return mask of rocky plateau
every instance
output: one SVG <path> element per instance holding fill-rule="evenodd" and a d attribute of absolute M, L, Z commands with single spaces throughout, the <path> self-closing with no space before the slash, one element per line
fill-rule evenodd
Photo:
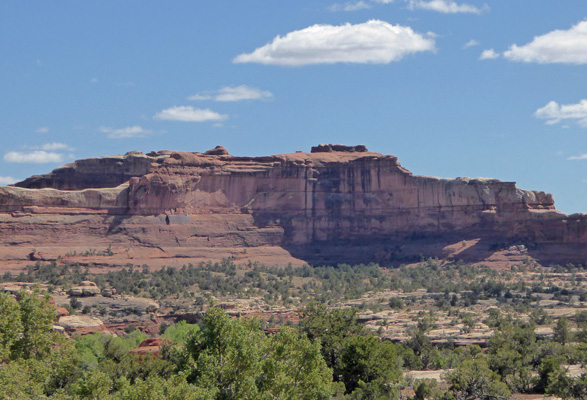
<path fill-rule="evenodd" d="M 180 265 L 229 257 L 245 263 L 249 260 L 272 264 L 309 264 L 378 262 L 384 264 L 407 262 L 432 257 L 495 264 L 533 259 L 543 264 L 587 263 L 587 214 L 567 215 L 555 209 L 553 196 L 544 192 L 518 189 L 514 183 L 484 178 L 445 179 L 414 175 L 399 163 L 397 157 L 368 151 L 364 146 L 320 145 L 310 151 L 259 157 L 233 157 L 221 146 L 203 153 L 174 151 L 138 152 L 75 161 L 44 175 L 34 176 L 12 186 L 0 187 L 0 264 L 4 270 L 18 270 L 35 261 L 72 261 L 99 268 L 111 265 Z"/>

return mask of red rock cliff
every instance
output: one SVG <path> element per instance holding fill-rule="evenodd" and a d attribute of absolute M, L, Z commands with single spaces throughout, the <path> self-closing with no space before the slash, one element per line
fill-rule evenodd
<path fill-rule="evenodd" d="M 551 244 L 573 247 L 560 254 L 561 262 L 587 260 L 587 220 L 583 214 L 569 216 L 555 210 L 552 195 L 541 192 L 517 189 L 515 183 L 483 178 L 442 179 L 414 175 L 400 165 L 396 157 L 370 152 L 363 146 L 320 145 L 310 153 L 298 153 L 261 157 L 233 157 L 223 148 L 204 153 L 173 152 L 169 151 L 81 160 L 55 170 L 51 174 L 31 178 L 12 187 L 0 188 L 0 229 L 3 241 L 20 237 L 25 233 L 27 243 L 44 236 L 43 229 L 49 228 L 66 242 L 73 233 L 119 244 L 130 242 L 142 247 L 181 248 L 188 253 L 197 249 L 276 246 L 285 248 L 300 259 L 325 262 L 340 261 L 345 257 L 357 261 L 386 260 L 434 253 L 435 244 L 471 239 L 482 239 L 487 248 L 510 242 L 531 243 L 542 252 Z M 57 215 L 70 219 L 60 224 L 47 221 Z M 421 243 L 421 247 L 412 249 L 414 243 Z"/>

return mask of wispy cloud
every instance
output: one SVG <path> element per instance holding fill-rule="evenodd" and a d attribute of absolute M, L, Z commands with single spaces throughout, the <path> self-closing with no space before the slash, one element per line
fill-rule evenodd
<path fill-rule="evenodd" d="M 464 3 L 463 4 L 459 4 L 451 0 L 409 0 L 408 4 L 408 8 L 412 10 L 417 9 L 429 10 L 448 14 L 459 13 L 467 13 L 480 14 L 486 11 L 489 11 L 489 7 L 486 3 L 482 8 Z"/>
<path fill-rule="evenodd" d="M 51 143 L 46 143 L 38 146 L 34 146 L 33 149 L 38 149 L 46 151 L 53 151 L 64 150 L 71 151 L 75 149 L 73 148 L 68 145 L 63 143 L 53 142 Z"/>
<path fill-rule="evenodd" d="M 530 43 L 520 46 L 514 44 L 504 53 L 504 57 L 512 61 L 522 62 L 580 64 L 587 64 L 587 21 L 583 21 L 567 30 L 555 30 L 541 36 L 536 36 Z"/>
<path fill-rule="evenodd" d="M 587 154 L 580 154 L 582 155 L 568 157 L 567 160 L 587 160 Z"/>
<path fill-rule="evenodd" d="M 314 25 L 304 29 L 291 32 L 283 36 L 278 36 L 270 43 L 258 48 L 251 53 L 238 55 L 232 62 L 237 63 L 257 63 L 270 65 L 291 66 L 299 66 L 315 64 L 350 63 L 361 63 L 384 64 L 400 60 L 406 55 L 419 52 L 435 50 L 435 43 L 431 34 L 422 35 L 405 26 L 393 25 L 381 20 L 371 20 L 367 22 L 353 25 L 348 23 L 340 26 L 326 25 Z"/>
<path fill-rule="evenodd" d="M 92 83 L 98 83 L 99 79 L 98 81 L 98 78 L 94 77 L 90 79 L 89 82 Z"/>
<path fill-rule="evenodd" d="M 160 120 L 170 120 L 188 122 L 222 121 L 228 118 L 227 115 L 218 113 L 209 109 L 204 109 L 194 108 L 190 106 L 175 106 L 161 111 L 155 114 L 154 118 Z"/>
<path fill-rule="evenodd" d="M 583 99 L 579 103 L 575 104 L 559 105 L 556 101 L 551 101 L 543 107 L 538 109 L 534 114 L 535 117 L 541 119 L 546 119 L 546 124 L 553 125 L 565 120 L 576 121 L 582 128 L 587 128 L 587 99 Z"/>
<path fill-rule="evenodd" d="M 40 127 L 35 130 L 36 133 L 48 133 L 50 131 L 49 127 L 43 126 L 44 127 Z"/>
<path fill-rule="evenodd" d="M 476 40 L 473 39 L 469 41 L 463 46 L 463 49 L 472 48 L 470 47 L 478 46 L 480 43 Z"/>
<path fill-rule="evenodd" d="M 0 176 L 0 185 L 9 185 L 17 182 L 18 181 L 14 178 L 9 176 Z"/>
<path fill-rule="evenodd" d="M 361 0 L 360 1 L 352 2 L 348 2 L 341 4 L 335 4 L 331 5 L 328 9 L 333 12 L 340 11 L 356 11 L 364 9 L 368 9 L 371 8 L 371 5 L 365 1 Z"/>
<path fill-rule="evenodd" d="M 273 94 L 271 92 L 252 87 L 243 85 L 234 87 L 226 86 L 216 91 L 209 91 L 198 93 L 188 97 L 188 100 L 211 100 L 221 102 L 235 102 L 247 100 L 268 100 L 273 98 Z"/>
<path fill-rule="evenodd" d="M 500 57 L 499 53 L 498 53 L 493 49 L 487 49 L 482 52 L 479 58 L 480 60 L 493 59 Z"/>
<path fill-rule="evenodd" d="M 135 138 L 139 138 L 147 136 L 153 131 L 144 129 L 140 125 L 136 125 L 117 129 L 104 126 L 101 126 L 98 130 L 103 133 L 106 133 L 108 138 L 115 139 Z"/>
<path fill-rule="evenodd" d="M 41 150 L 26 152 L 18 152 L 14 151 L 6 153 L 3 158 L 5 162 L 14 163 L 59 163 L 63 162 L 64 158 L 63 154 Z"/>

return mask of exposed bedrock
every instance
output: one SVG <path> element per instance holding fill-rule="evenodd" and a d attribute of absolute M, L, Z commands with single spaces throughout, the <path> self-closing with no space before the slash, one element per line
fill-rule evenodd
<path fill-rule="evenodd" d="M 509 243 L 525 243 L 530 251 L 551 263 L 550 254 L 559 258 L 556 262 L 585 262 L 587 258 L 587 219 L 585 214 L 567 215 L 555 210 L 553 197 L 543 192 L 518 189 L 514 183 L 482 178 L 441 179 L 414 175 L 399 164 L 396 157 L 367 151 L 364 146 L 320 145 L 308 153 L 296 153 L 262 157 L 232 157 L 222 146 L 205 153 L 164 151 L 80 160 L 57 169 L 49 174 L 30 178 L 13 187 L 0 187 L 0 233 L 2 242 L 13 241 L 22 233 L 30 244 L 35 238 L 50 239 L 50 231 L 66 238 L 68 231 L 95 240 L 119 243 L 131 242 L 139 246 L 196 248 L 282 246 L 298 258 L 314 262 L 397 260 L 429 255 L 442 257 L 445 246 L 460 240 L 478 239 L 478 252 L 468 249 L 459 256 L 473 260 Z"/>
<path fill-rule="evenodd" d="M 65 190 L 79 190 L 91 188 L 108 188 L 117 186 L 124 183 L 134 176 L 142 176 L 150 170 L 152 163 L 161 162 L 168 155 L 147 156 L 139 152 L 129 152 L 123 156 L 119 155 L 85 159 L 72 162 L 56 169 L 49 174 L 32 176 L 21 182 L 17 182 L 14 186 L 34 189 L 51 188 Z"/>

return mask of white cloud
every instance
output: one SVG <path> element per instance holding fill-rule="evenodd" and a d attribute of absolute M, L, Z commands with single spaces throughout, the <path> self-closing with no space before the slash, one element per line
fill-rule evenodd
<path fill-rule="evenodd" d="M 417 9 L 421 9 L 435 11 L 443 13 L 468 13 L 479 14 L 490 9 L 486 3 L 482 8 L 471 5 L 463 3 L 464 4 L 459 4 L 451 0 L 409 0 L 408 8 L 412 10 Z"/>
<path fill-rule="evenodd" d="M 363 9 L 368 9 L 372 7 L 369 4 L 362 0 L 361 0 L 357 2 L 349 2 L 342 4 L 335 4 L 331 5 L 328 9 L 333 12 L 340 11 L 357 11 Z"/>
<path fill-rule="evenodd" d="M 155 119 L 162 120 L 171 120 L 189 122 L 221 121 L 229 117 L 223 114 L 218 113 L 209 109 L 200 109 L 189 106 L 176 106 L 161 111 L 154 116 Z"/>
<path fill-rule="evenodd" d="M 395 0 L 372 0 L 373 2 L 381 4 L 389 4 L 393 2 Z"/>
<path fill-rule="evenodd" d="M 214 92 L 206 92 L 198 93 L 189 97 L 188 100 L 212 100 L 220 102 L 233 102 L 247 100 L 267 100 L 273 98 L 273 94 L 268 91 L 264 91 L 257 88 L 242 85 L 240 86 L 232 87 L 226 86 Z"/>
<path fill-rule="evenodd" d="M 16 151 L 9 152 L 4 155 L 4 161 L 11 163 L 58 163 L 63 162 L 63 155 L 58 153 L 41 150 L 26 152 L 14 152 Z"/>
<path fill-rule="evenodd" d="M 587 21 L 582 21 L 568 30 L 555 30 L 541 36 L 537 36 L 529 43 L 522 46 L 518 46 L 514 44 L 504 53 L 504 57 L 510 60 L 521 62 L 581 64 L 587 64 Z"/>
<path fill-rule="evenodd" d="M 491 59 L 495 59 L 499 57 L 500 55 L 493 49 L 488 49 L 483 51 L 479 58 L 481 60 Z"/>
<path fill-rule="evenodd" d="M 553 125 L 565 120 L 575 120 L 582 127 L 587 128 L 587 99 L 583 99 L 578 104 L 559 105 L 556 101 L 551 101 L 543 107 L 538 109 L 534 114 L 535 117 L 541 119 L 546 119 L 546 124 Z"/>
<path fill-rule="evenodd" d="M 476 40 L 473 39 L 469 41 L 462 47 L 465 49 L 476 46 L 478 46 L 480 43 Z"/>
<path fill-rule="evenodd" d="M 234 59 L 233 63 L 258 63 L 270 65 L 293 66 L 299 66 L 315 64 L 346 63 L 370 63 L 377 64 L 388 63 L 402 59 L 405 55 L 423 51 L 435 51 L 435 44 L 434 39 L 415 32 L 409 27 L 393 25 L 381 20 L 371 20 L 367 22 L 354 25 L 348 23 L 340 26 L 324 25 L 314 25 L 304 29 L 291 32 L 283 36 L 278 36 L 270 43 L 258 48 L 249 54 L 241 54 Z"/>
<path fill-rule="evenodd" d="M 567 158 L 567 160 L 587 160 L 587 154 L 582 154 L 578 156 L 572 156 Z M 585 181 L 587 181 L 586 179 Z"/>
<path fill-rule="evenodd" d="M 152 131 L 143 129 L 141 126 L 136 125 L 124 128 L 116 129 L 108 127 L 102 126 L 99 128 L 99 132 L 106 133 L 108 138 L 116 139 L 133 138 L 137 138 L 144 137 L 152 133 Z"/>
<path fill-rule="evenodd" d="M 98 83 L 98 78 L 94 77 L 92 78 L 91 78 L 89 82 L 92 83 Z"/>
<path fill-rule="evenodd" d="M 0 176 L 0 185 L 9 185 L 17 182 L 18 181 L 14 178 L 9 176 Z"/>
<path fill-rule="evenodd" d="M 44 127 L 40 127 L 34 131 L 37 133 L 48 133 L 50 129 L 48 128 L 50 127 L 42 126 Z"/>
<path fill-rule="evenodd" d="M 46 143 L 42 145 L 35 147 L 34 148 L 46 151 L 67 150 L 75 150 L 69 146 L 68 145 L 63 143 L 54 142 L 52 143 Z"/>

